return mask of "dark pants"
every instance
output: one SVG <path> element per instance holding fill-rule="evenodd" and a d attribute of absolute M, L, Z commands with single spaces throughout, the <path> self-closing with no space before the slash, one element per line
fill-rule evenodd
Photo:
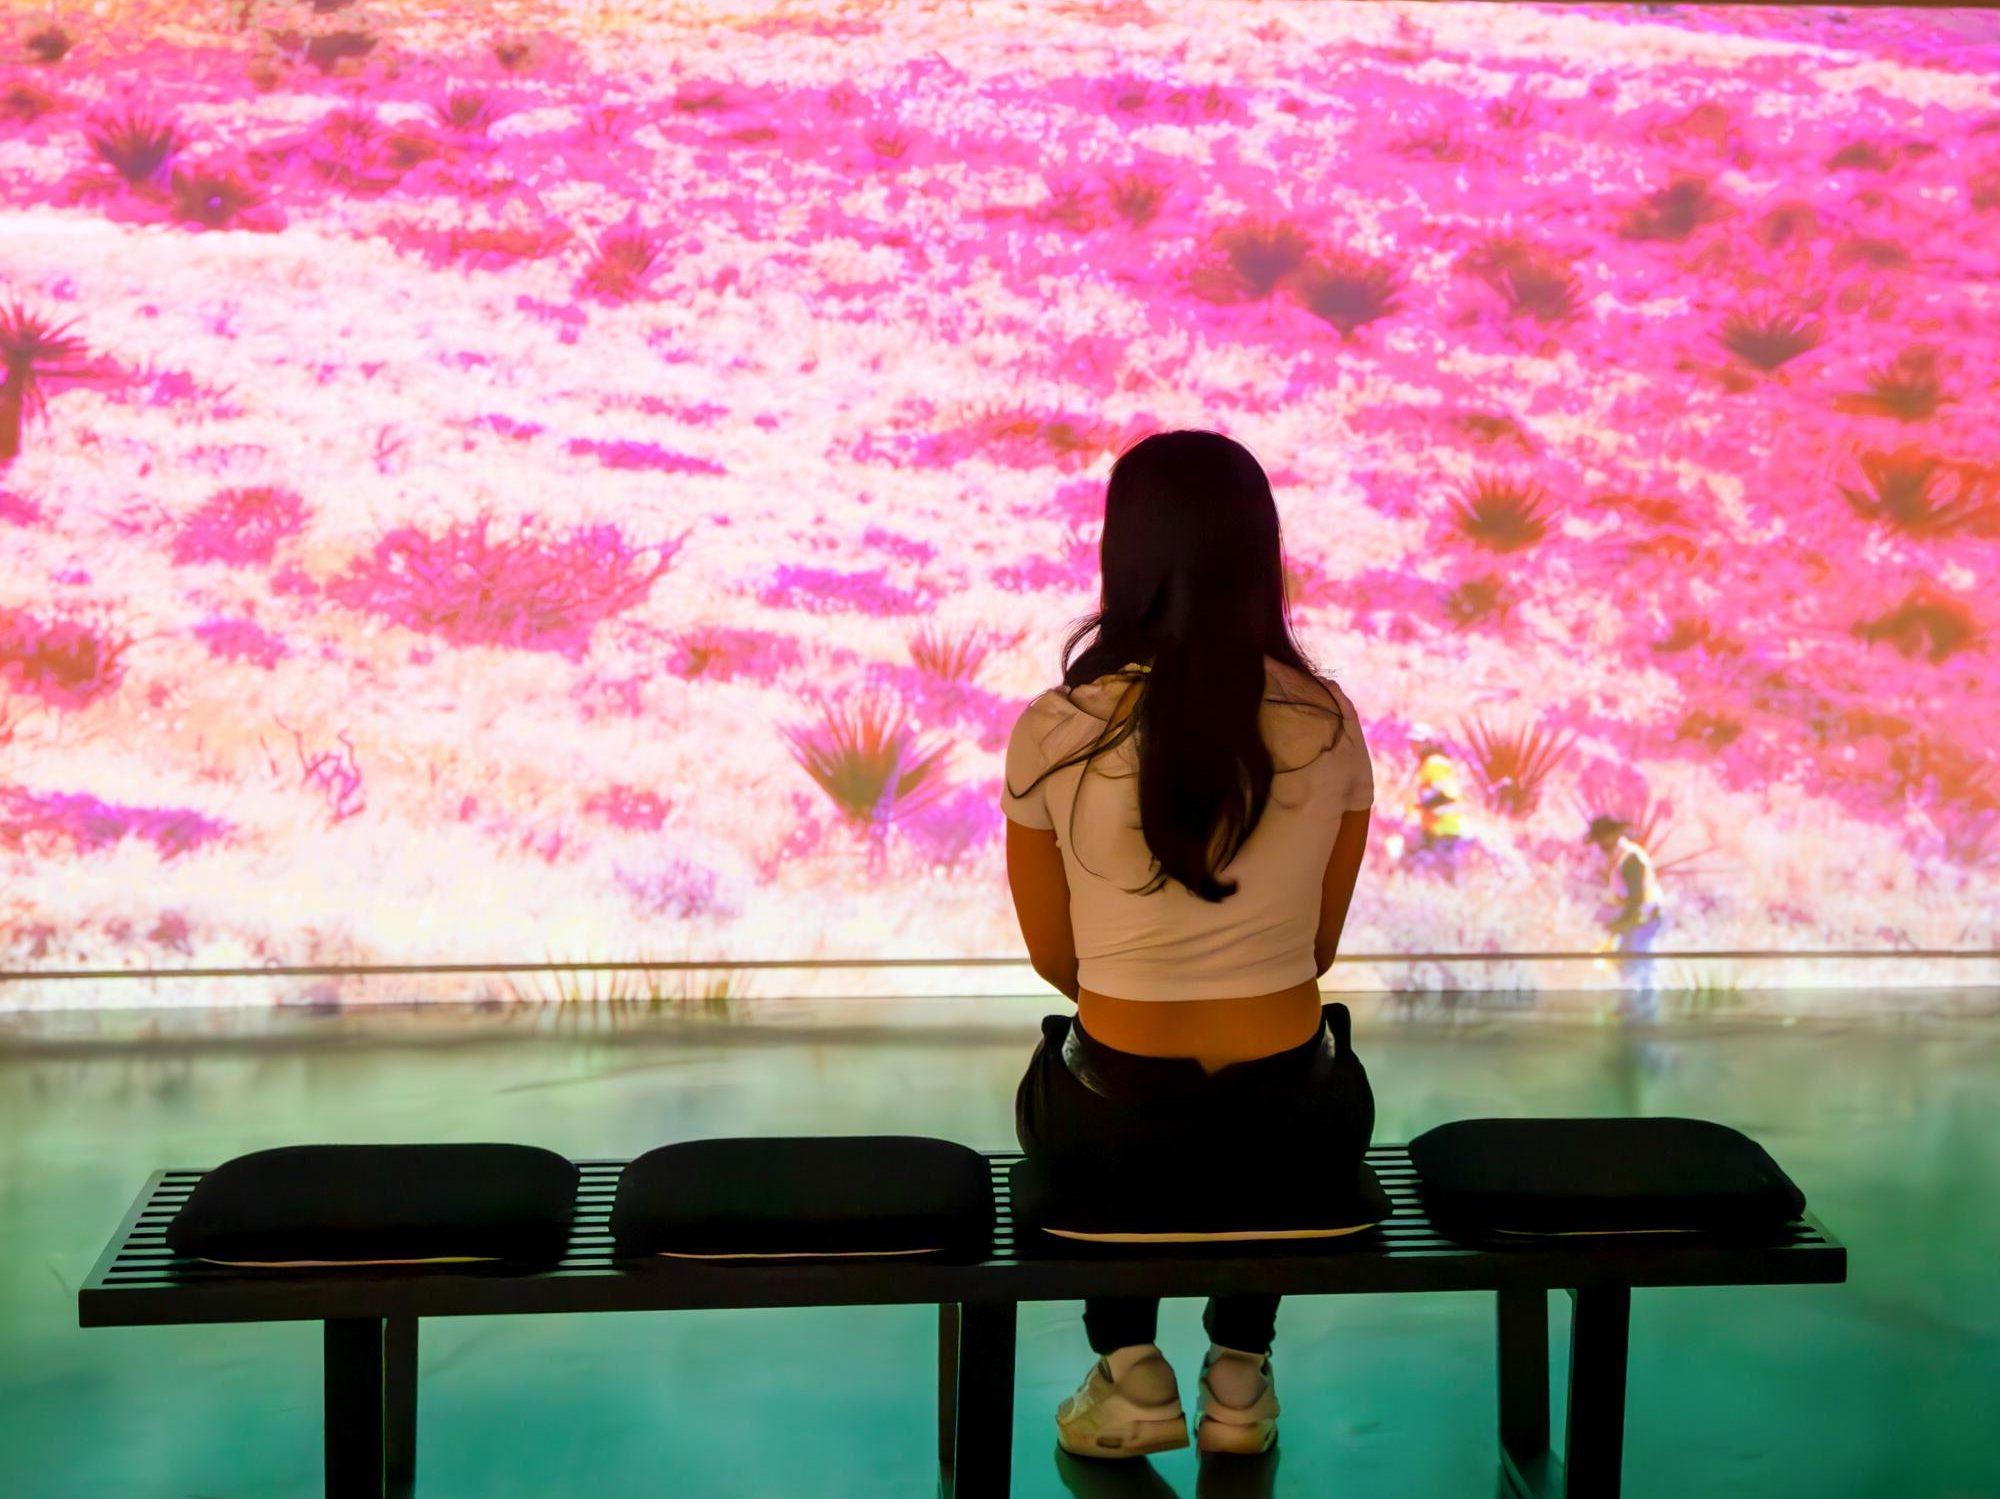
<path fill-rule="evenodd" d="M 1303 1164 L 1316 1173 L 1355 1173 L 1373 1132 L 1374 1104 L 1368 1078 L 1349 1041 L 1349 1016 L 1344 1004 L 1324 1004 L 1319 1034 L 1299 1047 L 1208 1073 L 1194 1059 L 1146 1057 L 1109 1048 L 1087 1035 L 1071 1016 L 1046 1016 L 1041 1040 L 1016 1091 L 1016 1125 L 1021 1149 L 1058 1179 L 1165 1195 L 1193 1196 L 1207 1184 L 1241 1185 L 1268 1173 L 1271 1193 L 1282 1195 Z M 1239 1294 L 1211 1297 L 1202 1323 L 1212 1342 L 1258 1353 L 1271 1347 L 1278 1296 Z M 1084 1320 L 1091 1347 L 1098 1353 L 1156 1341 L 1158 1298 L 1099 1297 L 1086 1300 Z"/>

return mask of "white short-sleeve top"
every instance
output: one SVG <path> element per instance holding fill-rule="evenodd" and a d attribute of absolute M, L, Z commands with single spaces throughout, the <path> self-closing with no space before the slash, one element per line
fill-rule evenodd
<path fill-rule="evenodd" d="M 1001 798 L 1004 815 L 1023 826 L 1055 831 L 1064 862 L 1081 987 L 1116 999 L 1173 1001 L 1255 995 L 1280 991 L 1318 976 L 1314 952 L 1324 876 L 1343 813 L 1373 806 L 1373 769 L 1358 716 L 1340 686 L 1267 658 L 1267 686 L 1259 723 L 1275 764 L 1270 798 L 1253 832 L 1219 876 L 1239 887 L 1221 902 L 1204 901 L 1171 877 L 1153 894 L 1135 895 L 1157 872 L 1142 833 L 1137 794 L 1136 734 L 1089 763 L 1063 767 L 1018 797 L 1046 767 L 1084 749 L 1102 734 L 1130 680 L 1113 675 L 1071 690 L 1046 691 L 1027 705 L 1010 734 Z M 1338 723 L 1324 711 L 1329 688 L 1342 716 Z"/>

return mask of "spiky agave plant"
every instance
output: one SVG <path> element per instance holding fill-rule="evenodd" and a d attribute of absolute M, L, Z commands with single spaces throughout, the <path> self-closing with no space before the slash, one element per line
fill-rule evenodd
<path fill-rule="evenodd" d="M 1469 491 L 1453 502 L 1452 520 L 1464 537 L 1492 551 L 1504 553 L 1522 550 L 1539 541 L 1547 534 L 1549 518 L 1545 494 L 1539 486 L 1488 475 L 1480 477 Z"/>
<path fill-rule="evenodd" d="M 121 119 L 104 121 L 89 132 L 88 140 L 96 154 L 128 183 L 138 186 L 154 180 L 174 153 L 184 142 L 171 124 L 128 107 Z"/>
<path fill-rule="evenodd" d="M 1727 349 L 1745 362 L 1766 373 L 1771 373 L 1816 347 L 1825 335 L 1825 324 L 1806 317 L 1781 310 L 1731 314 L 1714 336 Z"/>
<path fill-rule="evenodd" d="M 0 465 L 9 464 L 20 453 L 24 420 L 28 415 L 42 416 L 46 410 L 45 382 L 54 377 L 81 378 L 90 373 L 85 366 L 86 347 L 81 339 L 65 331 L 73 324 L 54 325 L 27 310 L 17 301 L 0 310 L 0 401 Z"/>
<path fill-rule="evenodd" d="M 1294 295 L 1308 310 L 1340 331 L 1344 340 L 1351 340 L 1359 328 L 1390 315 L 1400 308 L 1401 281 L 1393 267 L 1355 252 L 1336 250 L 1315 258 L 1299 272 L 1294 283 Z"/>
<path fill-rule="evenodd" d="M 1538 806 L 1544 781 L 1571 755 L 1573 740 L 1560 732 L 1537 724 L 1524 729 L 1496 729 L 1476 719 L 1462 727 L 1460 738 L 1468 747 L 1473 768 L 1490 804 L 1507 817 L 1522 817 Z"/>
<path fill-rule="evenodd" d="M 1995 503 L 1993 473 L 1970 466 L 1950 464 L 1916 444 L 1905 444 L 1892 450 L 1863 452 L 1858 459 L 1868 488 L 1840 485 L 1842 493 L 1855 513 L 1914 537 L 1940 536 L 1961 532 L 1990 535 L 2000 534 L 2000 503 Z"/>
<path fill-rule="evenodd" d="M 940 789 L 937 773 L 950 747 L 920 747 L 901 710 L 883 698 L 871 697 L 849 707 L 821 704 L 819 724 L 781 730 L 795 758 L 850 822 L 876 830 L 935 794 Z"/>

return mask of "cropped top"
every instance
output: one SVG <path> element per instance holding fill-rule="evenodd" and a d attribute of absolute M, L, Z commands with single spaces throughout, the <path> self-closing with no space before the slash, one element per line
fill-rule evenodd
<path fill-rule="evenodd" d="M 1113 675 L 1074 689 L 1045 691 L 1024 709 L 1010 734 L 1001 799 L 1003 813 L 1019 825 L 1056 832 L 1067 878 L 1080 987 L 1115 999 L 1172 1001 L 1275 993 L 1318 976 L 1314 952 L 1325 872 L 1344 812 L 1373 806 L 1373 770 L 1358 717 L 1341 687 L 1325 680 L 1343 717 L 1336 724 L 1313 677 L 1267 657 L 1267 684 L 1259 722 L 1275 764 L 1270 796 L 1256 827 L 1219 876 L 1238 887 L 1220 902 L 1204 901 L 1172 877 L 1151 894 L 1137 894 L 1158 872 L 1141 830 L 1137 791 L 1137 732 L 1091 762 L 1061 768 L 1018 797 L 1046 767 L 1082 750 L 1104 732 L 1131 680 Z"/>

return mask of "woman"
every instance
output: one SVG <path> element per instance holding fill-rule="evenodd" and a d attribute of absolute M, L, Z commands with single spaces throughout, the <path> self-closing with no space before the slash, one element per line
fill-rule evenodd
<path fill-rule="evenodd" d="M 1101 551 L 1102 605 L 1065 642 L 1063 684 L 1030 703 L 1009 738 L 1004 795 L 1009 883 L 1035 971 L 1078 1004 L 1075 1017 L 1051 1016 L 1016 1097 L 1021 1147 L 1058 1182 L 1182 1199 L 1264 1169 L 1274 1191 L 1302 1157 L 1336 1181 L 1357 1174 L 1375 1114 L 1366 1074 L 1348 1044 L 1346 1007 L 1320 1004 L 1316 980 L 1332 963 L 1366 844 L 1374 780 L 1361 728 L 1343 691 L 1314 674 L 1288 629 L 1278 520 L 1267 476 L 1247 449 L 1212 431 L 1166 431 L 1123 453 L 1109 477 Z M 1061 1446 L 1075 1454 L 1128 1457 L 1188 1445 L 1175 1376 L 1155 1344 L 1158 1299 L 1091 1298 L 1083 1322 L 1097 1363 L 1056 1415 Z M 1269 1357 L 1278 1297 L 1233 1294 L 1209 1300 L 1196 1441 L 1203 1451 L 1260 1452 L 1274 1442 L 1278 1410 Z"/>

